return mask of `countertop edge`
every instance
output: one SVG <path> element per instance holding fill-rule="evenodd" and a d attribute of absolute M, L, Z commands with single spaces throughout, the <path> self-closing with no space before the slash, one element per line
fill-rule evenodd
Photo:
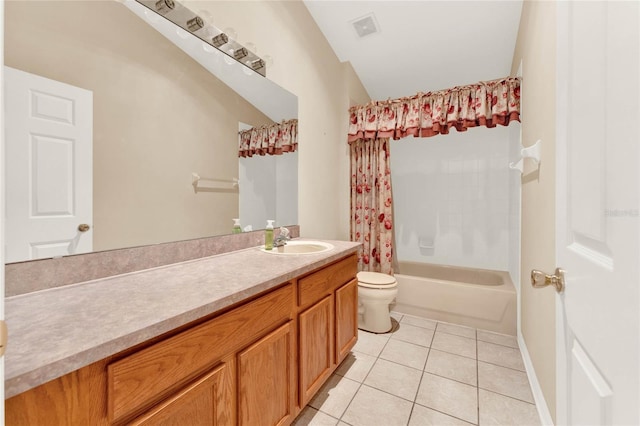
<path fill-rule="evenodd" d="M 143 327 L 135 331 L 93 347 L 81 350 L 65 357 L 53 360 L 37 367 L 18 372 L 12 376 L 10 369 L 5 378 L 5 399 L 7 399 L 94 363 L 117 354 L 133 347 L 205 317 L 213 315 L 231 306 L 239 304 L 260 294 L 275 288 L 295 278 L 310 272 L 356 252 L 360 244 L 354 242 L 351 247 L 341 249 L 311 263 L 271 278 L 258 284 L 222 298 L 211 303 L 206 304 Z M 183 263 L 198 263 L 201 259 L 188 261 Z M 141 271 L 136 274 L 143 274 L 149 271 Z M 233 255 L 232 251 L 223 256 Z"/>

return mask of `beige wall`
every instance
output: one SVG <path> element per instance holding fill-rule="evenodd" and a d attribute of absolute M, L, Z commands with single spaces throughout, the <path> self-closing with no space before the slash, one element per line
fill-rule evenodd
<path fill-rule="evenodd" d="M 237 142 L 238 120 L 255 125 L 269 123 L 267 118 L 117 1 L 72 2 L 64 1 L 6 1 L 5 65 L 94 91 L 94 250 L 101 250 L 230 233 L 232 217 L 238 217 L 238 194 L 205 192 L 195 195 L 191 184 L 191 173 L 226 178 L 238 177 Z"/>
<path fill-rule="evenodd" d="M 212 23 L 220 28 L 234 27 L 241 43 L 252 42 L 257 46 L 259 55 L 271 55 L 275 63 L 266 71 L 269 78 L 298 96 L 299 116 L 299 220 L 302 236 L 308 237 L 349 239 L 349 177 L 348 147 L 346 141 L 348 126 L 348 110 L 350 99 L 359 103 L 368 101 L 369 97 L 349 65 L 340 62 L 301 1 L 185 1 L 186 5 L 196 11 L 201 10 L 210 12 Z"/>
<path fill-rule="evenodd" d="M 555 271 L 555 89 L 556 17 L 555 2 L 526 0 L 524 3 L 511 74 L 515 75 L 522 60 L 522 135 L 523 145 L 528 146 L 540 138 L 542 142 L 542 156 L 539 173 L 534 172 L 531 162 L 526 161 L 522 182 L 521 296 L 521 330 L 550 413 L 555 420 L 556 397 L 555 384 L 556 371 L 555 360 L 555 294 L 552 288 L 532 289 L 529 276 L 531 269 Z"/>

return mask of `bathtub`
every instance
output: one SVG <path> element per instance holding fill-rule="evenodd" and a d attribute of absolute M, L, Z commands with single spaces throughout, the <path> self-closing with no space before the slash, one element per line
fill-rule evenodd
<path fill-rule="evenodd" d="M 398 312 L 515 336 L 516 332 L 516 293 L 515 288 L 507 272 L 438 265 L 414 262 L 399 262 L 395 277 L 398 283 L 398 292 L 393 310 Z"/>

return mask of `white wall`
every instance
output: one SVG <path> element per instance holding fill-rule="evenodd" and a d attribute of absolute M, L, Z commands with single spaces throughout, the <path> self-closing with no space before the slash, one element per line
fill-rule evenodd
<path fill-rule="evenodd" d="M 453 130 L 450 134 L 427 138 L 408 138 L 391 142 L 391 161 L 397 254 L 398 260 L 402 260 L 500 270 L 507 270 L 509 266 L 510 233 L 509 224 L 509 183 L 510 171 L 508 167 L 509 159 L 509 128 L 499 126 L 493 129 L 473 128 L 461 134 Z M 419 248 L 420 245 L 434 248 Z"/>
<path fill-rule="evenodd" d="M 508 250 L 509 254 L 508 265 L 508 270 L 518 293 L 520 289 L 520 240 L 521 218 L 521 172 L 514 170 L 509 171 L 508 188 L 508 196 L 509 200 L 508 211 L 508 221 L 509 235 Z M 519 161 L 521 154 L 521 126 L 518 122 L 510 124 L 509 129 L 508 157 L 510 163 Z"/>

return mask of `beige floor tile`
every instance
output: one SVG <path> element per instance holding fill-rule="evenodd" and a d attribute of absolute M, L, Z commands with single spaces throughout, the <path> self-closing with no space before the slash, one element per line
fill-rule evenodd
<path fill-rule="evenodd" d="M 334 375 L 329 378 L 325 384 L 311 401 L 309 405 L 314 408 L 339 419 L 342 415 L 360 386 L 358 382 L 339 376 Z"/>
<path fill-rule="evenodd" d="M 339 420 L 309 406 L 306 406 L 292 424 L 294 426 L 336 426 Z"/>
<path fill-rule="evenodd" d="M 428 373 L 424 373 L 417 397 L 416 403 L 472 423 L 477 423 L 477 388 L 472 386 L 434 375 Z"/>
<path fill-rule="evenodd" d="M 472 424 L 456 418 L 447 415 L 420 405 L 415 404 L 410 419 L 409 426 L 471 426 Z"/>
<path fill-rule="evenodd" d="M 361 383 L 364 380 L 376 361 L 377 357 L 354 351 L 352 351 L 345 359 L 336 370 L 335 373 L 339 375 Z"/>
<path fill-rule="evenodd" d="M 477 330 L 477 338 L 478 340 L 510 347 L 514 348 L 518 348 L 517 338 L 514 336 L 506 335 L 483 330 Z"/>
<path fill-rule="evenodd" d="M 416 395 L 421 379 L 422 371 L 411 368 L 382 359 L 378 359 L 364 382 L 365 385 L 384 391 L 391 394 L 411 401 L 415 400 Z"/>
<path fill-rule="evenodd" d="M 401 322 L 399 329 L 393 333 L 391 338 L 404 341 L 418 345 L 422 346 L 429 347 L 433 338 L 434 331 L 432 330 L 407 324 Z"/>
<path fill-rule="evenodd" d="M 476 338 L 476 329 L 468 327 L 447 323 L 438 322 L 436 330 L 438 331 L 474 339 Z"/>
<path fill-rule="evenodd" d="M 480 388 L 479 393 L 479 415 L 480 419 L 479 423 L 481 426 L 490 425 L 510 425 L 529 426 L 540 425 L 539 417 L 535 405 L 484 390 Z"/>
<path fill-rule="evenodd" d="M 436 331 L 431 347 L 438 350 L 455 354 L 475 359 L 476 357 L 476 340 L 464 337 Z"/>
<path fill-rule="evenodd" d="M 391 317 L 395 319 L 399 322 L 401 321 L 404 316 L 404 314 L 398 312 L 392 311 L 391 310 L 390 315 Z"/>
<path fill-rule="evenodd" d="M 353 426 L 370 426 L 374 425 L 397 426 L 403 426 L 407 425 L 411 411 L 412 403 L 403 399 L 364 385 L 363 385 L 354 397 L 341 420 Z"/>
<path fill-rule="evenodd" d="M 527 375 L 526 373 L 521 371 L 486 363 L 480 361 L 478 365 L 479 387 L 488 390 L 507 396 L 525 401 L 530 403 L 534 403 Z"/>
<path fill-rule="evenodd" d="M 378 334 L 367 332 L 362 330 L 358 330 L 358 341 L 352 350 L 376 357 L 378 356 L 390 338 L 390 334 Z"/>
<path fill-rule="evenodd" d="M 525 370 L 523 360 L 519 349 L 504 346 L 486 342 L 478 341 L 478 360 L 523 371 Z"/>
<path fill-rule="evenodd" d="M 394 339 L 390 339 L 389 341 L 380 355 L 381 358 L 423 371 L 429 351 L 429 348 Z"/>
<path fill-rule="evenodd" d="M 434 330 L 436 329 L 437 322 L 433 320 L 413 316 L 405 315 L 402 319 L 401 323 L 429 329 Z"/>
<path fill-rule="evenodd" d="M 426 364 L 425 371 L 437 375 L 461 382 L 477 387 L 477 361 L 474 359 L 432 349 L 430 353 Z"/>

